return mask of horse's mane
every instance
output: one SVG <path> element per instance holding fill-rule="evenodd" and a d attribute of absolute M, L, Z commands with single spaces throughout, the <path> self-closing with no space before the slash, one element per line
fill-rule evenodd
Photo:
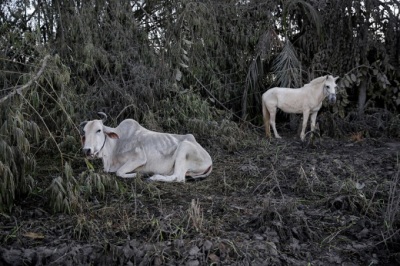
<path fill-rule="evenodd" d="M 304 87 L 309 86 L 314 86 L 318 85 L 322 83 L 326 80 L 326 76 L 323 76 L 316 78 L 312 80 L 308 83 L 304 85 Z"/>

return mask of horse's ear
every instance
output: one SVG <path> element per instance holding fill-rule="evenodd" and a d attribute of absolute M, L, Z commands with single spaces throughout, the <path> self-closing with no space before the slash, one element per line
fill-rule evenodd
<path fill-rule="evenodd" d="M 337 83 L 336 81 L 341 79 L 340 78 L 339 76 L 336 77 L 334 77 L 334 82 Z"/>

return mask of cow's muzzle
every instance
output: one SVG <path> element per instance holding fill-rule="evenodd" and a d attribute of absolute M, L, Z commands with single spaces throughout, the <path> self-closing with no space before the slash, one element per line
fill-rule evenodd
<path fill-rule="evenodd" d="M 82 150 L 85 155 L 89 157 L 90 156 L 92 156 L 91 149 L 89 148 L 83 148 Z"/>

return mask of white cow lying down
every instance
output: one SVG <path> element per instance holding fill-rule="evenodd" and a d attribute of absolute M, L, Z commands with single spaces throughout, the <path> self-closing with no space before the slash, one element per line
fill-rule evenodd
<path fill-rule="evenodd" d="M 194 178 L 206 177 L 211 173 L 212 167 L 212 160 L 208 152 L 197 142 L 192 134 L 182 135 L 154 132 L 144 128 L 139 123 L 132 119 L 123 120 L 115 129 L 102 124 L 106 119 L 100 120 L 85 121 L 80 124 L 83 128 L 82 136 L 83 152 L 88 156 L 102 158 L 105 172 L 116 172 L 117 176 L 128 178 L 135 177 L 137 172 L 155 174 L 148 179 L 156 181 L 177 182 L 185 182 L 185 176 L 190 176 Z M 106 117 L 104 113 L 99 113 L 101 114 Z"/>

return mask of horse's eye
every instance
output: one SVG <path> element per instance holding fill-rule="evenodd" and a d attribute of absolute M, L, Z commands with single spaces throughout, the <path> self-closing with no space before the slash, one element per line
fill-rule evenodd
<path fill-rule="evenodd" d="M 96 133 L 100 133 L 101 131 L 99 128 L 96 132 Z"/>

